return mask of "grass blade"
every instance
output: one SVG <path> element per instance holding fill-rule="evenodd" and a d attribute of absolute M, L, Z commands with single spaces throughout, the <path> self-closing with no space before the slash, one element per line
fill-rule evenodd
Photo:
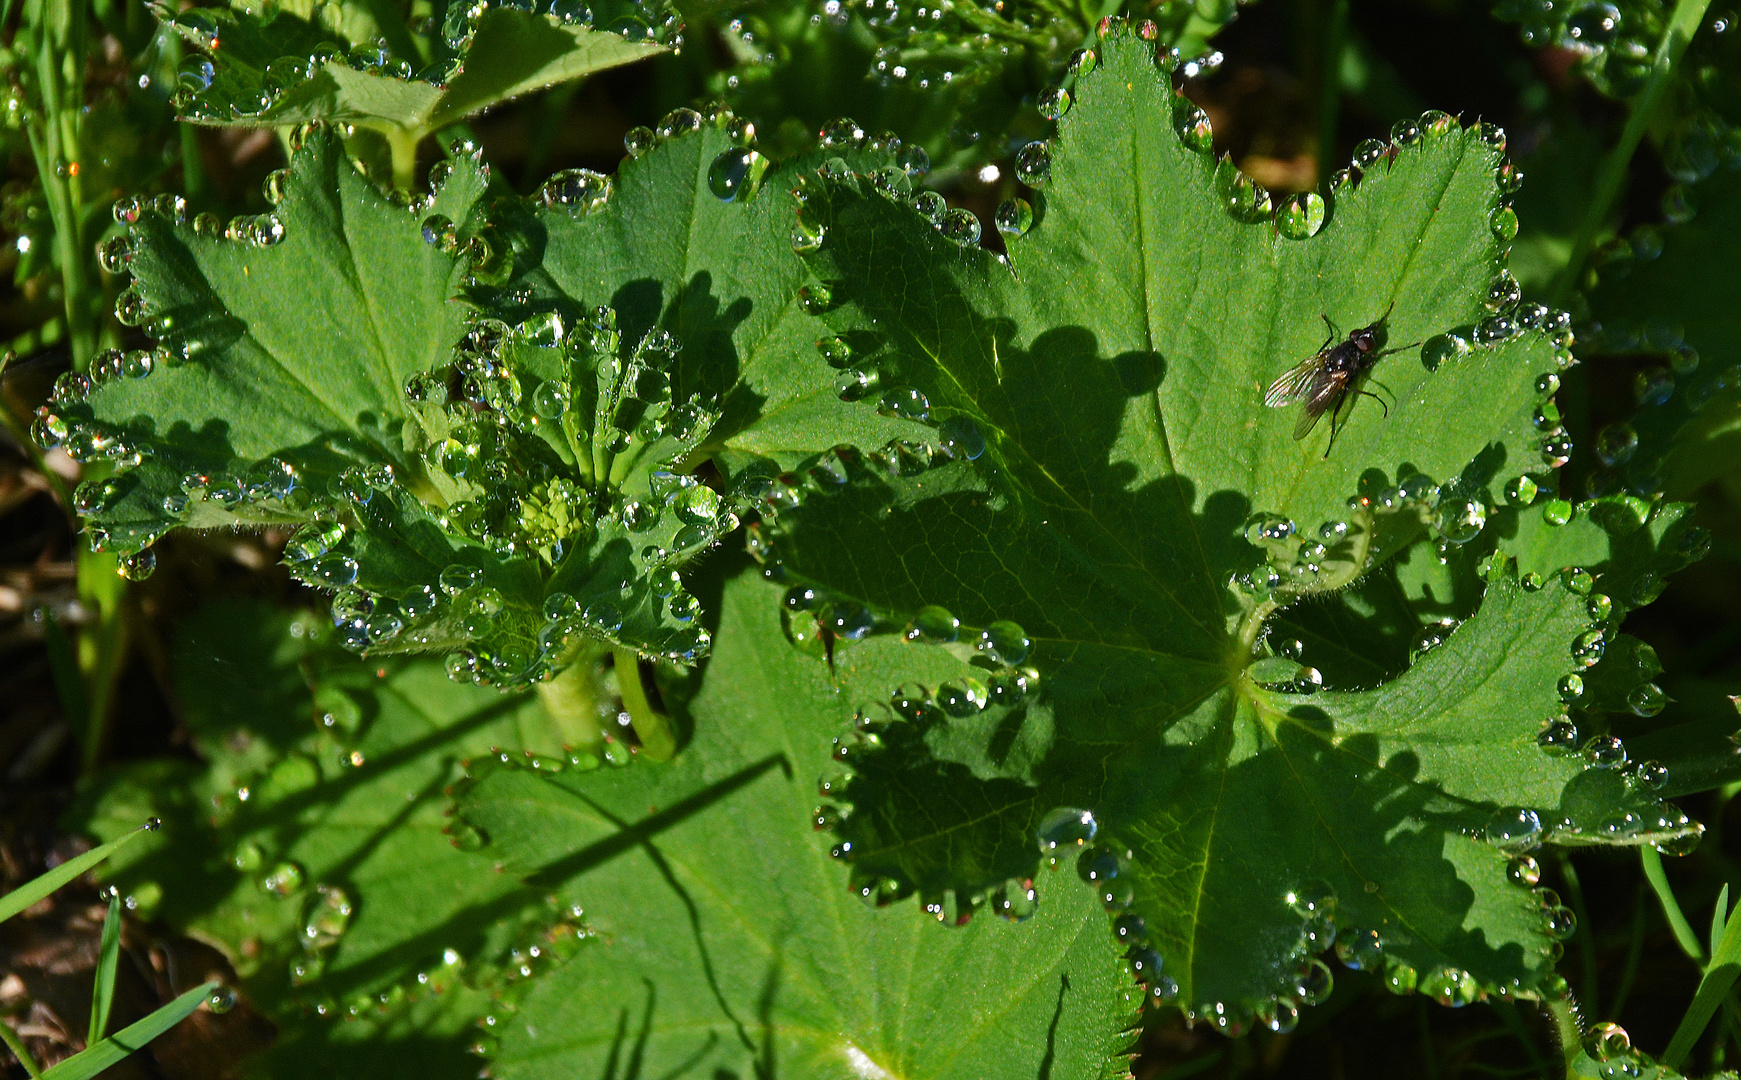
<path fill-rule="evenodd" d="M 219 984 L 213 980 L 183 994 L 142 1019 L 65 1060 L 40 1075 L 42 1080 L 88 1080 L 135 1052 L 194 1012 Z"/>
<path fill-rule="evenodd" d="M 24 1045 L 21 1037 L 7 1024 L 0 1022 L 0 1038 L 14 1055 L 29 1076 L 35 1078 L 40 1076 L 40 1069 Z"/>
<path fill-rule="evenodd" d="M 1726 882 L 1721 889 L 1713 913 L 1709 939 L 1710 955 L 1715 956 L 1719 947 L 1720 940 L 1728 917 L 1728 905 L 1729 887 Z"/>
<path fill-rule="evenodd" d="M 1639 849 L 1645 875 L 1661 904 L 1665 916 L 1677 942 L 1685 953 L 1698 964 L 1703 964 L 1704 956 L 1696 935 L 1682 912 L 1666 878 L 1660 854 L 1652 847 L 1644 846 Z"/>
<path fill-rule="evenodd" d="M 119 893 L 111 888 L 110 902 L 102 931 L 99 955 L 96 967 L 90 1023 L 87 1038 L 87 1047 L 94 1045 L 106 1034 L 113 997 L 119 954 L 121 925 Z"/>
<path fill-rule="evenodd" d="M 1741 973 L 1741 907 L 1729 918 L 1693 999 L 1662 1058 L 1664 1066 L 1678 1070 Z"/>
<path fill-rule="evenodd" d="M 12 891 L 0 897 L 0 922 L 9 919 L 114 854 L 142 832 L 155 830 L 159 822 L 154 818 L 138 829 L 66 862 Z"/>

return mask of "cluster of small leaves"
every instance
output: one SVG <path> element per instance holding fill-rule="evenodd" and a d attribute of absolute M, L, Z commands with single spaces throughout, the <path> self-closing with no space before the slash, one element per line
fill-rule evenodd
<path fill-rule="evenodd" d="M 625 0 L 597 0 L 597 9 L 580 0 L 492 5 L 486 0 L 448 5 L 439 23 L 428 17 L 413 21 L 408 6 L 355 3 L 271 5 L 259 12 L 237 7 L 160 8 L 158 15 L 196 49 L 180 66 L 175 102 L 183 117 L 202 124 L 297 124 L 319 119 L 421 136 L 496 102 L 661 51 L 656 43 L 674 34 L 677 16 L 666 7 Z"/>
<path fill-rule="evenodd" d="M 468 157 L 439 165 L 435 193 L 407 207 L 391 203 L 346 163 L 335 137 L 317 129 L 306 134 L 287 171 L 268 181 L 279 197 L 272 213 L 219 226 L 215 219 L 186 221 L 180 206 L 124 202 L 116 212 L 132 229 L 104 250 L 109 266 L 135 275 L 116 313 L 159 339 L 158 350 L 105 354 L 87 376 L 67 374 L 36 422 L 36 437 L 83 460 L 110 460 L 116 472 L 80 488 L 77 508 L 90 519 L 93 542 L 126 552 L 125 571 L 141 577 L 155 564 L 147 544 L 172 526 L 300 525 L 285 553 L 294 573 L 315 586 L 340 591 L 334 614 L 350 647 L 380 652 L 447 650 L 454 676 L 518 685 L 562 669 L 584 635 L 686 662 L 705 652 L 707 638 L 672 568 L 736 525 L 729 509 L 712 490 L 671 472 L 709 434 L 713 416 L 700 402 L 673 402 L 664 370 L 681 343 L 657 329 L 625 344 L 607 307 L 585 320 L 547 309 L 524 327 L 469 322 L 450 298 L 466 279 L 498 274 L 513 256 L 477 214 L 487 170 Z M 325 298 L 314 314 L 280 301 L 301 292 Z"/>

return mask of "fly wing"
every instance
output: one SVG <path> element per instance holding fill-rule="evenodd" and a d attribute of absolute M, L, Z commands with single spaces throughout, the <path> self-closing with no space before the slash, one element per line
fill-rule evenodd
<path fill-rule="evenodd" d="M 1321 374 L 1326 355 L 1319 353 L 1301 362 L 1277 378 L 1266 391 L 1263 402 L 1270 407 L 1286 407 L 1306 398 L 1312 393 L 1314 380 Z"/>
<path fill-rule="evenodd" d="M 1321 372 L 1304 399 L 1304 405 L 1292 435 L 1296 441 L 1304 439 L 1312 430 L 1320 417 L 1326 412 L 1335 409 L 1346 394 L 1347 379 Z"/>

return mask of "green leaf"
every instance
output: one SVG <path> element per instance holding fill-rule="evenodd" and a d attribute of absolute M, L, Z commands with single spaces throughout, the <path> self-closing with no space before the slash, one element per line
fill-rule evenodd
<path fill-rule="evenodd" d="M 1741 910 L 1730 913 L 1719 940 L 1713 934 L 1713 948 L 1693 1000 L 1677 1028 L 1663 1057 L 1664 1063 L 1671 1069 L 1680 1067 L 1741 973 Z"/>
<path fill-rule="evenodd" d="M 1680 221 L 1635 236 L 1598 263 L 1599 284 L 1590 292 L 1591 315 L 1597 322 L 1585 345 L 1592 355 L 1626 355 L 1635 369 L 1631 387 L 1636 413 L 1596 433 L 1595 451 L 1604 468 L 1598 482 L 1648 494 L 1667 486 L 1675 497 L 1688 497 L 1731 466 L 1736 443 L 1737 371 L 1741 358 L 1735 344 L 1741 320 L 1725 301 L 1740 283 L 1729 255 L 1741 234 L 1741 179 L 1727 173 L 1675 193 L 1685 208 L 1675 212 Z"/>
<path fill-rule="evenodd" d="M 153 819 L 142 826 L 129 826 L 130 823 L 119 823 L 113 834 L 115 838 L 65 862 L 0 897 L 0 921 L 4 921 L 25 910 L 80 875 L 90 870 L 120 852 L 142 832 L 154 830 L 160 823 Z"/>
<path fill-rule="evenodd" d="M 459 815 L 491 837 L 482 855 L 583 906 L 594 940 L 576 956 L 542 974 L 498 1008 L 490 1073 L 512 1079 L 612 1074 L 612 1062 L 635 1061 L 643 1075 L 756 1075 L 778 1071 L 809 1077 L 1125 1076 L 1123 1031 L 1134 1015 L 1134 994 L 1118 976 L 1114 950 L 1080 891 L 1062 893 L 1021 926 L 983 918 L 953 931 L 908 912 L 876 912 L 848 893 L 827 854 L 828 840 L 808 830 L 815 778 L 829 768 L 825 738 L 850 718 L 823 664 L 784 647 L 773 603 L 778 591 L 742 573 L 726 587 L 718 652 L 683 711 L 697 735 L 673 762 L 579 775 L 493 769 L 469 783 L 458 802 Z"/>
<path fill-rule="evenodd" d="M 105 456 L 121 466 L 112 477 L 81 488 L 78 502 L 99 541 L 132 553 L 173 526 L 302 524 L 286 551 L 294 574 L 314 586 L 338 590 L 347 643 L 370 653 L 447 650 L 457 672 L 504 685 L 525 685 L 572 662 L 586 638 L 690 662 L 707 649 L 674 569 L 737 525 L 729 504 L 691 477 L 670 475 L 709 435 L 713 414 L 699 403 L 656 396 L 676 343 L 656 335 L 620 336 L 608 309 L 563 336 L 563 315 L 547 306 L 512 331 L 498 323 L 468 324 L 454 294 L 507 274 L 513 255 L 479 205 L 488 170 L 469 157 L 443 164 L 433 196 L 398 207 L 350 168 L 335 137 L 316 131 L 294 155 L 273 214 L 231 226 L 232 240 L 132 203 L 117 209 L 133 226 L 127 265 L 136 278 L 121 307 L 162 341 L 159 351 L 100 357 L 88 401 L 78 378 L 64 387 L 37 434 L 87 460 Z"/>
<path fill-rule="evenodd" d="M 790 636 L 832 658 L 848 701 L 866 710 L 866 741 L 841 749 L 856 775 L 844 785 L 839 831 L 860 890 L 970 902 L 1050 858 L 1080 857 L 1147 992 L 1233 1033 L 1261 1020 L 1280 1030 L 1327 991 L 1331 973 L 1313 957 L 1337 937 L 1347 961 L 1456 1005 L 1482 994 L 1557 995 L 1551 957 L 1568 915 L 1522 887 L 1535 872 L 1513 856 L 1534 843 L 1666 843 L 1697 828 L 1620 770 L 1608 743 L 1568 755 L 1558 680 L 1594 662 L 1602 641 L 1583 596 L 1559 580 L 1527 590 L 1505 558 L 1490 562 L 1479 610 L 1401 674 L 1369 690 L 1312 693 L 1322 676 L 1264 634 L 1276 609 L 1341 589 L 1428 536 L 1449 553 L 1478 539 L 1505 499 L 1562 458 L 1538 434 L 1533 414 L 1570 359 L 1563 315 L 1487 316 L 1512 290 L 1501 257 L 1513 223 L 1502 203 L 1496 133 L 1431 114 L 1399 129 L 1399 144 L 1362 152 L 1361 177 L 1332 184 L 1327 206 L 1296 199 L 1269 216 L 1267 196 L 1195 147 L 1198 123 L 1136 34 L 1112 30 L 1051 146 L 1024 149 L 1018 167 L 1042 190 L 1037 225 L 1009 241 L 1009 265 L 966 242 L 975 232 L 958 213 L 933 222 L 858 177 L 808 182 L 801 194 L 818 274 L 836 285 L 838 332 L 876 334 L 884 408 L 939 425 L 925 448 L 827 455 L 767 496 L 752 547 L 784 582 Z M 1341 334 L 1377 322 L 1386 348 L 1368 383 L 1389 405 L 1354 398 L 1332 446 L 1329 419 L 1296 442 L 1296 411 L 1264 408 L 1265 385 L 1325 344 L 1324 315 Z M 893 678 L 874 660 L 888 647 L 908 650 Z M 1429 575 L 1397 568 L 1397 587 L 1418 592 Z"/>
<path fill-rule="evenodd" d="M 733 473 L 759 458 L 786 465 L 835 442 L 872 446 L 923 432 L 910 423 L 850 406 L 839 397 L 844 357 L 828 360 L 817 347 L 820 329 L 808 310 L 826 310 L 831 294 L 791 251 L 797 208 L 789 190 L 795 176 L 834 154 L 888 169 L 887 148 L 850 140 L 787 164 L 772 166 L 753 148 L 739 145 L 747 135 L 743 123 L 727 115 L 692 134 L 661 139 L 650 149 L 624 161 L 605 199 L 603 178 L 578 172 L 558 175 L 545 185 L 519 228 L 527 234 L 526 287 L 537 300 L 583 313 L 605 304 L 616 310 L 623 332 L 633 338 L 657 328 L 674 335 L 682 348 L 671 373 L 673 397 L 718 398 L 719 417 L 703 449 Z M 527 318 L 523 306 L 499 311 L 511 323 Z M 602 192 L 596 201 L 573 196 L 577 189 Z M 721 178 L 742 174 L 742 182 L 728 187 Z M 887 182 L 911 184 L 903 174 Z"/>
<path fill-rule="evenodd" d="M 663 52 L 665 47 L 646 41 L 647 28 L 622 27 L 637 36 L 596 30 L 586 22 L 480 5 L 453 8 L 444 40 L 429 43 L 437 58 L 426 66 L 404 57 L 406 41 L 385 46 L 367 4 L 333 4 L 313 22 L 310 12 L 272 8 L 262 15 L 238 8 L 196 8 L 173 17 L 181 36 L 204 53 L 184 65 L 182 114 L 198 123 L 293 125 L 319 120 L 356 125 L 413 140 L 513 97 Z"/>
<path fill-rule="evenodd" d="M 93 1044 L 42 1073 L 42 1080 L 89 1080 L 134 1053 L 190 1015 L 215 994 L 223 992 L 216 982 L 208 982 L 188 991 L 117 1033 Z"/>
<path fill-rule="evenodd" d="M 335 648 L 326 620 L 285 614 L 257 604 L 223 604 L 194 615 L 174 656 L 175 689 L 204 765 L 177 758 L 134 762 L 101 777 L 74 809 L 69 823 L 104 838 L 144 809 L 161 814 L 165 827 L 148 843 L 129 849 L 106 874 L 134 910 L 220 946 L 235 966 L 252 1001 L 281 1028 L 268 1059 L 272 1075 L 314 1076 L 364 1067 L 457 1078 L 475 1075 L 476 1063 L 465 1052 L 508 950 L 563 922 L 537 892 L 486 871 L 459 849 L 471 839 L 443 833 L 442 789 L 461 775 L 460 759 L 497 747 L 557 754 L 562 736 L 535 700 L 452 683 L 431 661 L 360 661 Z"/>
<path fill-rule="evenodd" d="M 87 1046 L 94 1045 L 106 1035 L 114 991 L 116 974 L 119 957 L 121 924 L 119 895 L 112 893 L 102 928 L 93 989 L 91 1016 L 87 1037 Z"/>

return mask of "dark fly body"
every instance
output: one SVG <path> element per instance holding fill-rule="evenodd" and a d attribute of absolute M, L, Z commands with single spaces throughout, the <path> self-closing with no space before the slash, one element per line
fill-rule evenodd
<path fill-rule="evenodd" d="M 1375 323 L 1351 331 L 1343 342 L 1335 342 L 1335 330 L 1327 316 L 1321 316 L 1331 333 L 1318 351 L 1283 374 L 1270 385 L 1263 398 L 1266 405 L 1279 408 L 1303 402 L 1304 407 L 1292 433 L 1295 440 L 1303 440 L 1327 411 L 1331 416 L 1331 438 L 1323 456 L 1327 458 L 1355 398 L 1364 395 L 1378 400 L 1388 418 L 1388 407 L 1375 395 L 1361 388 L 1360 383 L 1380 358 L 1420 343 L 1379 350 L 1384 323 L 1394 307 L 1394 303 Z"/>

